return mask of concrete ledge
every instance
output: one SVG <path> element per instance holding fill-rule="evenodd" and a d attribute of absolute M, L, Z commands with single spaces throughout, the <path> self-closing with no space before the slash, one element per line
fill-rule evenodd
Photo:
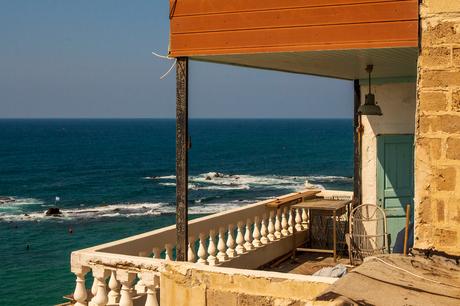
<path fill-rule="evenodd" d="M 161 305 L 181 305 L 185 306 L 200 305 L 289 305 L 297 303 L 307 303 L 327 288 L 338 279 L 333 278 L 309 276 L 262 271 L 207 266 L 188 263 L 180 263 L 173 262 L 164 264 L 164 269 L 161 273 L 160 283 L 161 293 Z"/>

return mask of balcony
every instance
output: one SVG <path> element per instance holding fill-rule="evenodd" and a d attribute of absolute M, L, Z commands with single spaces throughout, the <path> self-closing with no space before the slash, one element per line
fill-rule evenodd
<path fill-rule="evenodd" d="M 181 299 L 189 301 L 203 298 L 212 299 L 209 294 L 218 287 L 232 293 L 231 287 L 240 286 L 242 291 L 274 298 L 289 299 L 297 301 L 309 301 L 337 279 L 332 278 L 290 274 L 255 270 L 290 253 L 292 246 L 292 237 L 295 227 L 296 239 L 300 244 L 306 240 L 309 228 L 307 211 L 297 211 L 293 217 L 288 206 L 309 198 L 320 197 L 331 199 L 351 199 L 352 192 L 322 190 L 318 193 L 310 190 L 306 190 L 259 202 L 232 210 L 195 219 L 189 222 L 189 234 L 188 263 L 175 261 L 175 249 L 176 229 L 174 225 L 120 240 L 73 252 L 71 256 L 71 270 L 76 276 L 76 284 L 74 293 L 68 297 L 70 301 L 67 305 L 144 305 L 148 306 L 182 304 Z M 93 281 L 90 288 L 86 289 L 86 276 L 91 270 Z M 189 288 L 198 286 L 200 294 Z M 304 288 L 295 292 L 294 288 Z"/>

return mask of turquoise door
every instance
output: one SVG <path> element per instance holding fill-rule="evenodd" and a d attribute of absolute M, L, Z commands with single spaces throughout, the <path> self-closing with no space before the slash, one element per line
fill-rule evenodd
<path fill-rule="evenodd" d="M 390 235 L 389 240 L 390 249 L 392 250 L 395 244 L 396 238 L 400 239 L 405 228 L 406 205 L 411 204 L 411 223 L 413 223 L 414 173 L 413 167 L 414 161 L 414 135 L 379 135 L 377 138 L 377 202 L 385 211 L 387 218 L 387 230 Z"/>

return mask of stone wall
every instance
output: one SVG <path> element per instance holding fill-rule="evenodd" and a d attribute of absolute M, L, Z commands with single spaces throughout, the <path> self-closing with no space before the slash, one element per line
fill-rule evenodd
<path fill-rule="evenodd" d="M 415 180 L 415 202 L 416 206 L 415 248 L 424 249 L 432 249 L 456 256 L 460 255 L 460 1 L 454 0 L 423 0 L 420 6 L 421 48 L 418 66 L 418 95 L 416 121 Z"/>
<path fill-rule="evenodd" d="M 275 306 L 300 306 L 310 302 L 338 279 L 333 278 L 309 276 L 282 273 L 215 267 L 184 263 L 176 263 L 172 262 L 166 264 L 160 278 L 160 305 L 172 305 L 193 306 L 197 305 L 216 306 L 250 306 L 254 305 Z"/>

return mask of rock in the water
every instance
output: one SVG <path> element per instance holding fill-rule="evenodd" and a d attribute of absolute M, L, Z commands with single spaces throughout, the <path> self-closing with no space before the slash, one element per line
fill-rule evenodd
<path fill-rule="evenodd" d="M 51 207 L 53 208 L 49 208 L 45 213 L 46 216 L 57 216 L 62 215 L 62 213 L 59 208 L 55 207 Z"/>

